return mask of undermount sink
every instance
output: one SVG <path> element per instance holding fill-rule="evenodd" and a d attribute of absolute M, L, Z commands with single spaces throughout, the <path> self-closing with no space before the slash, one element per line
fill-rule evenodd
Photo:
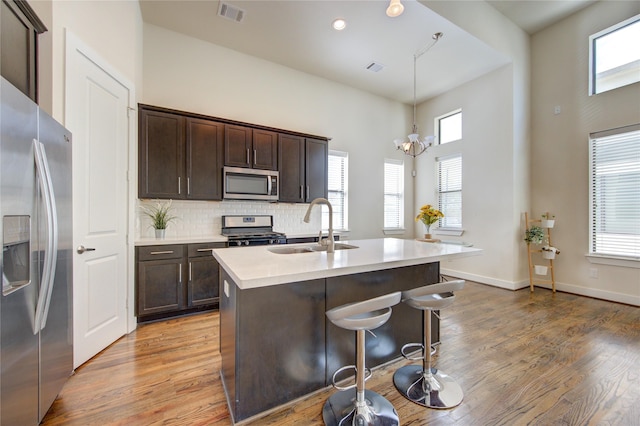
<path fill-rule="evenodd" d="M 269 251 L 276 254 L 287 254 L 306 253 L 310 253 L 314 251 L 309 247 L 275 247 L 271 248 L 268 248 L 268 252 Z"/>
<path fill-rule="evenodd" d="M 354 249 L 359 247 L 342 243 L 335 243 L 334 246 L 334 250 L 336 250 Z M 314 251 L 326 251 L 328 247 L 317 244 L 313 246 L 310 248 Z"/>
<path fill-rule="evenodd" d="M 327 246 L 322 246 L 318 244 L 315 244 L 310 246 L 282 247 L 281 246 L 268 248 L 269 251 L 276 254 L 292 254 L 307 253 L 318 252 L 327 250 Z M 359 247 L 342 243 L 335 243 L 333 248 L 336 250 L 354 249 Z"/>

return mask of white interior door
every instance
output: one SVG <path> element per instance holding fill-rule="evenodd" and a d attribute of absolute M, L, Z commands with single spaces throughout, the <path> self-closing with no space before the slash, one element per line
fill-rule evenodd
<path fill-rule="evenodd" d="M 129 134 L 128 112 L 130 89 L 105 69 L 105 65 L 85 46 L 67 30 L 66 44 L 66 127 L 73 133 L 73 241 L 77 250 L 74 256 L 74 368 L 82 364 L 127 332 L 127 239 L 128 185 L 127 181 Z"/>

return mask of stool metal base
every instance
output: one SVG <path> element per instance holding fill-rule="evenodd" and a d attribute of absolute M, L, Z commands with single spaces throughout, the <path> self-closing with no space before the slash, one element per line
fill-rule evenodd
<path fill-rule="evenodd" d="M 431 408 L 442 409 L 451 408 L 460 404 L 463 398 L 463 392 L 461 388 L 455 380 L 435 368 L 429 370 L 423 371 L 423 367 L 418 365 L 410 365 L 399 368 L 393 375 L 394 384 L 400 393 L 408 399 L 420 405 Z"/>
<path fill-rule="evenodd" d="M 329 397 L 323 407 L 323 419 L 326 426 L 399 426 L 399 418 L 395 409 L 389 401 L 377 393 L 370 390 L 364 390 L 364 397 L 365 405 L 361 406 L 357 406 L 356 401 L 356 389 L 352 389 L 344 391 L 336 392 Z"/>

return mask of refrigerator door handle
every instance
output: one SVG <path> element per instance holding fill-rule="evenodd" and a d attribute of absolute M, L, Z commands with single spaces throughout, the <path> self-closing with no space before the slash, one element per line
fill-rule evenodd
<path fill-rule="evenodd" d="M 42 143 L 34 139 L 33 144 L 38 179 L 40 183 L 42 195 L 44 203 L 47 225 L 47 247 L 45 253 L 45 258 L 42 277 L 36 310 L 36 314 L 34 326 L 34 334 L 43 329 L 46 325 L 55 274 L 58 245 L 58 230 L 56 205 L 48 162 L 44 146 Z"/>

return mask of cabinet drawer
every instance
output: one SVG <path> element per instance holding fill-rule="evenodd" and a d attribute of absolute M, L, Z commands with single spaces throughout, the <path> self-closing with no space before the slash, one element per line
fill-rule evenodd
<path fill-rule="evenodd" d="M 175 245 L 168 245 L 146 246 L 137 247 L 137 255 L 138 253 L 137 261 L 143 261 L 169 259 L 182 258 L 184 255 L 184 245 L 179 244 Z"/>
<path fill-rule="evenodd" d="M 211 249 L 223 248 L 227 247 L 226 243 L 222 242 L 212 242 L 209 243 L 188 244 L 188 257 L 198 257 L 211 256 Z"/>

